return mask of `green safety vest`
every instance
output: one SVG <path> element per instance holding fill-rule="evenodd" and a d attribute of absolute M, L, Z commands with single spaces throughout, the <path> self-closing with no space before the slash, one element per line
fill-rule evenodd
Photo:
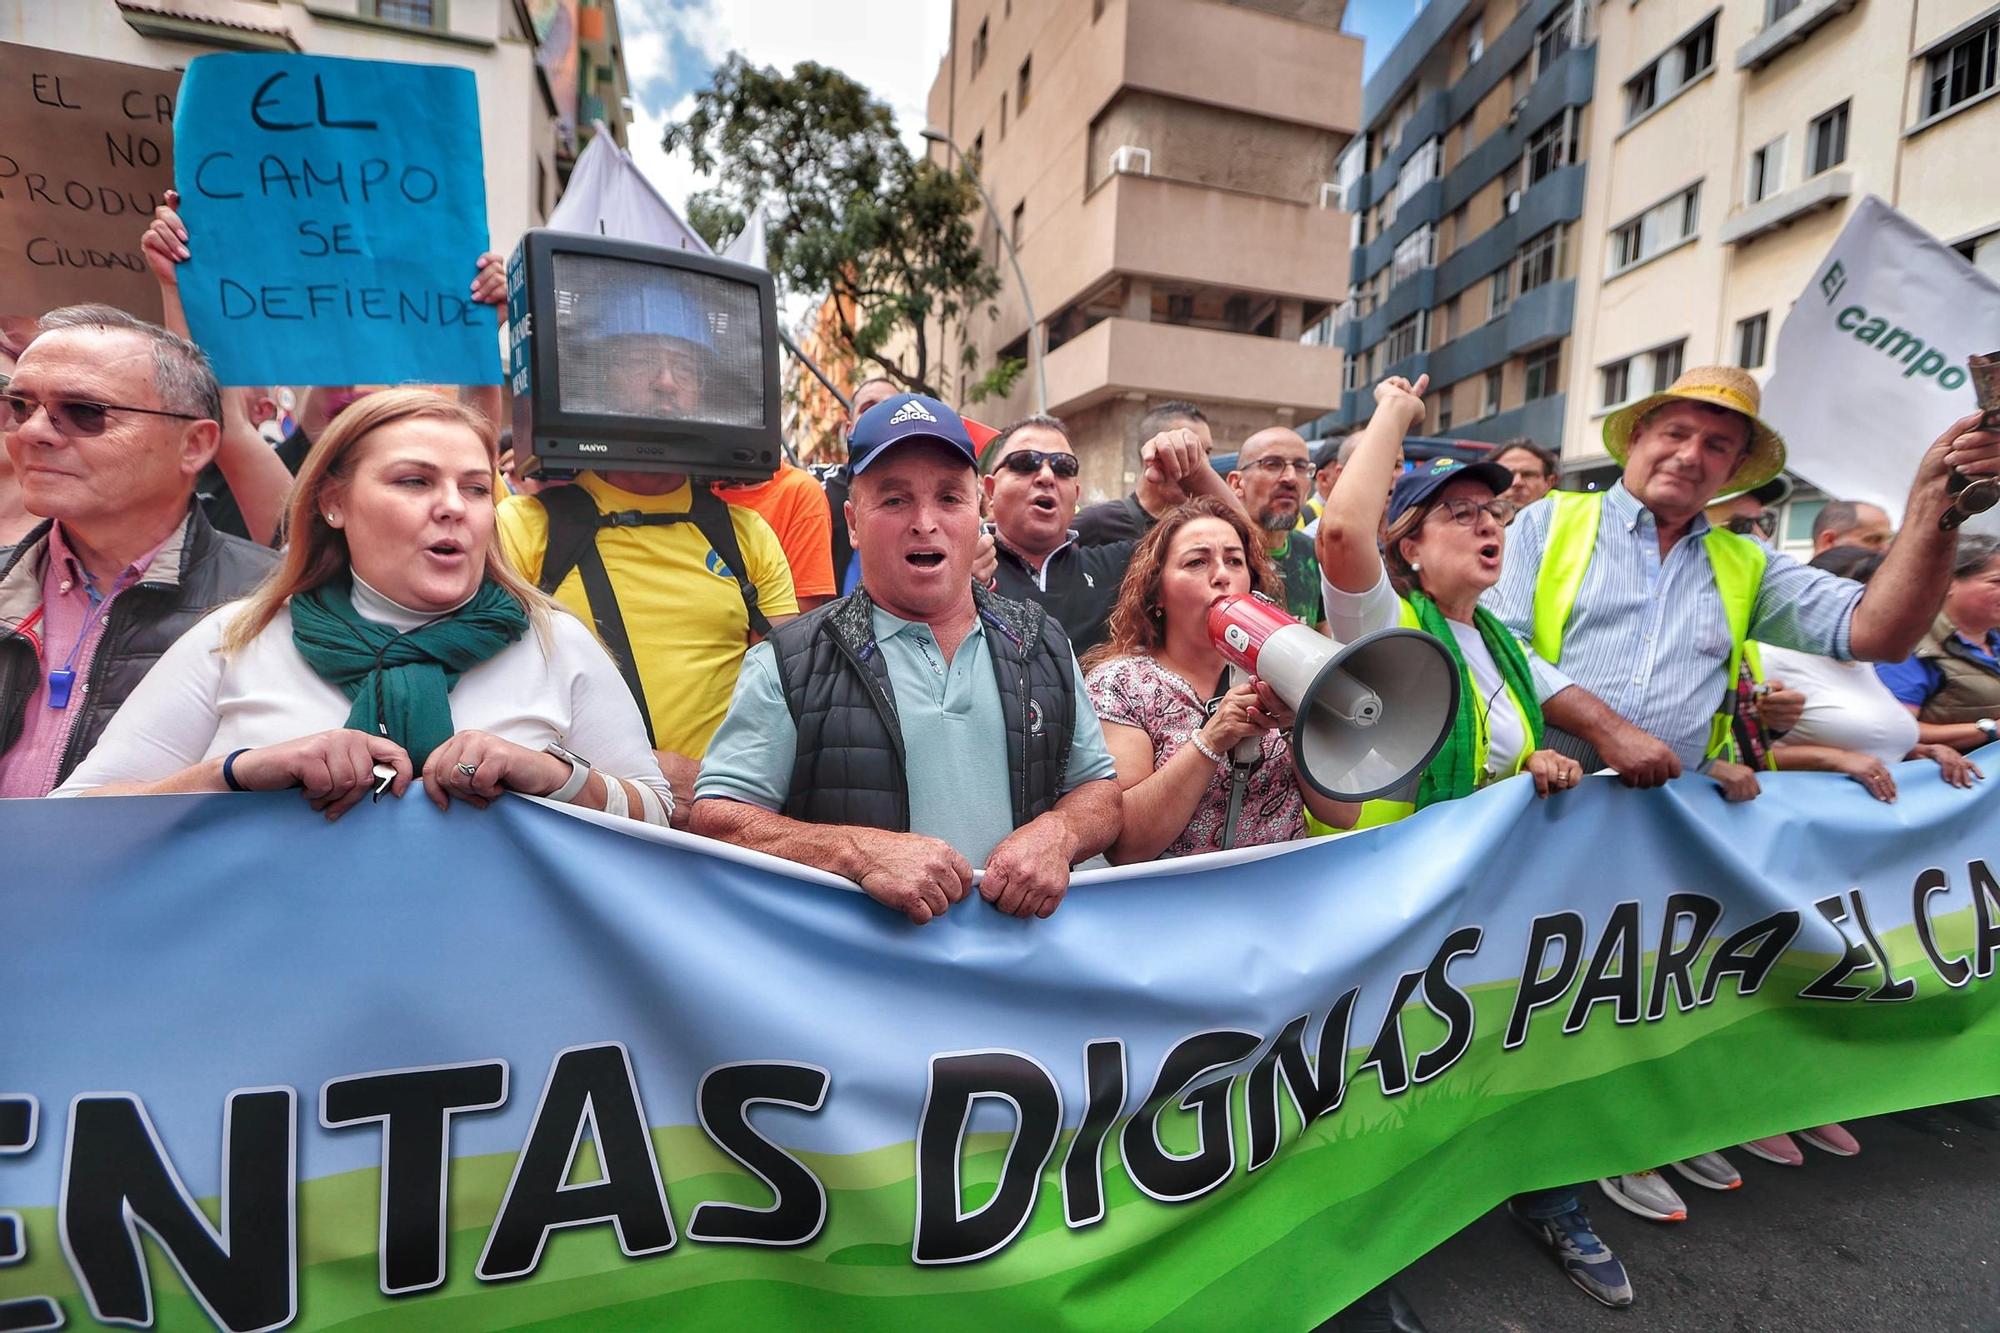
<path fill-rule="evenodd" d="M 1414 813 L 1417 808 L 1414 801 L 1379 798 L 1364 802 L 1354 828 L 1358 829 L 1393 823 Z M 1461 667 L 1460 708 L 1474 708 L 1475 753 L 1484 757 L 1490 746 L 1487 715 L 1478 705 L 1478 695 L 1469 666 Z M 1525 734 L 1522 748 L 1506 771 L 1486 781 L 1494 782 L 1520 774 L 1534 749 L 1534 736 Z M 1399 627 L 1422 630 L 1415 610 L 1406 598 L 1399 597 Z M 1340 831 L 1320 823 L 1307 811 L 1308 833 L 1315 836 Z M 1509 683 L 1505 687 L 1519 715 L 1525 719 L 1528 714 L 1522 701 Z M 1416 779 L 1412 778 L 1410 790 L 1414 790 Z"/>
<path fill-rule="evenodd" d="M 1560 666 L 1564 635 L 1594 552 L 1605 493 L 1552 491 L 1547 498 L 1554 507 L 1535 586 L 1531 645 L 1544 661 Z M 1706 759 L 1736 761 L 1732 704 L 1739 672 L 1746 659 L 1755 680 L 1764 679 L 1756 645 L 1748 639 L 1750 624 L 1767 563 L 1767 552 L 1757 542 L 1712 525 L 1703 540 L 1732 641 L 1723 704 L 1712 719 Z"/>

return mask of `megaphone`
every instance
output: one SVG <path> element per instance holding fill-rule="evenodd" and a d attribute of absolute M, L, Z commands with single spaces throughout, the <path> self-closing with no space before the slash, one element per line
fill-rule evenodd
<path fill-rule="evenodd" d="M 1433 760 L 1450 733 L 1458 704 L 1461 674 L 1454 658 L 1436 638 L 1416 630 L 1392 627 L 1343 645 L 1315 631 L 1260 595 L 1229 595 L 1217 599 L 1208 610 L 1208 630 L 1215 647 L 1232 665 L 1266 682 L 1297 714 L 1290 741 L 1299 771 L 1321 795 L 1340 801 L 1362 801 L 1387 796 L 1404 787 Z"/>

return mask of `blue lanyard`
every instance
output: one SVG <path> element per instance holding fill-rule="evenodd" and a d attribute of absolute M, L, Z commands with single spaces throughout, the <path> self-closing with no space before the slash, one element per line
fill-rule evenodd
<path fill-rule="evenodd" d="M 86 594 L 91 603 L 89 614 L 63 666 L 50 671 L 47 678 L 47 706 L 54 709 L 66 709 L 70 704 L 76 676 L 75 668 L 84 642 L 89 638 L 93 625 L 106 605 L 126 588 L 126 576 L 122 574 L 114 584 L 110 593 L 101 598 L 96 595 L 94 586 L 86 572 L 85 581 Z"/>

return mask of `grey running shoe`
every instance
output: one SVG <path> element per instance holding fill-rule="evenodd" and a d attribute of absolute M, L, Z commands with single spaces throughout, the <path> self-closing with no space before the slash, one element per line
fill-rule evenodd
<path fill-rule="evenodd" d="M 1551 1219 L 1524 1217 L 1511 1200 L 1507 1209 L 1552 1256 L 1568 1278 L 1593 1298 L 1616 1309 L 1631 1306 L 1634 1298 L 1628 1276 L 1621 1263 L 1595 1233 L 1581 1205 Z"/>
<path fill-rule="evenodd" d="M 1678 1222 L 1686 1220 L 1687 1210 L 1683 1201 L 1656 1169 L 1599 1179 L 1600 1187 L 1614 1203 L 1632 1213 L 1656 1222 Z"/>
<path fill-rule="evenodd" d="M 1720 1152 L 1711 1152 L 1673 1163 L 1672 1168 L 1682 1176 L 1703 1188 L 1724 1191 L 1740 1188 L 1743 1182 L 1740 1174 Z"/>

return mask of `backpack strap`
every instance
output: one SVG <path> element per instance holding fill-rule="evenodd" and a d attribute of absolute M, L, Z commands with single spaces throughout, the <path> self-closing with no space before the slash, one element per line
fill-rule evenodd
<path fill-rule="evenodd" d="M 617 516 L 603 516 L 589 492 L 579 485 L 550 488 L 533 497 L 544 507 L 549 523 L 539 588 L 551 596 L 573 570 L 579 574 L 598 636 L 609 649 L 646 728 L 649 747 L 657 748 L 652 716 L 619 604 L 597 545 L 598 530 L 614 524 Z"/>
<path fill-rule="evenodd" d="M 760 608 L 758 591 L 749 573 L 739 545 L 729 505 L 706 486 L 694 485 L 690 502 L 690 518 L 734 578 L 745 605 L 751 631 L 760 637 L 769 635 L 772 626 Z"/>
<path fill-rule="evenodd" d="M 601 516 L 594 499 L 586 489 L 577 484 L 546 488 L 532 498 L 544 508 L 547 518 L 548 529 L 538 588 L 551 596 L 582 560 L 587 550 L 594 549 Z"/>

